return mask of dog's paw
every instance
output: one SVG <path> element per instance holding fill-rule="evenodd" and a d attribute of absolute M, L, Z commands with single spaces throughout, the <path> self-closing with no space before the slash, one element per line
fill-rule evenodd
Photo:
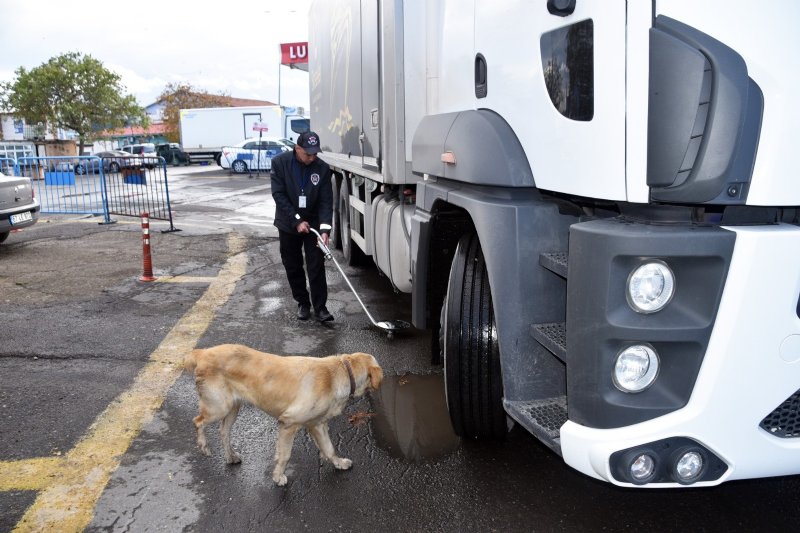
<path fill-rule="evenodd" d="M 211 452 L 208 446 L 206 445 L 199 445 L 198 447 L 200 452 L 204 455 L 211 457 Z"/>
<path fill-rule="evenodd" d="M 279 486 L 284 486 L 287 484 L 288 480 L 287 476 L 283 474 L 277 475 L 279 474 L 273 474 L 273 481 Z"/>
<path fill-rule="evenodd" d="M 241 458 L 238 454 L 234 453 L 231 453 L 226 459 L 227 464 L 239 464 L 242 462 Z"/>
<path fill-rule="evenodd" d="M 342 470 L 347 470 L 351 468 L 352 464 L 352 460 L 345 458 L 335 457 L 332 462 L 335 468 Z"/>

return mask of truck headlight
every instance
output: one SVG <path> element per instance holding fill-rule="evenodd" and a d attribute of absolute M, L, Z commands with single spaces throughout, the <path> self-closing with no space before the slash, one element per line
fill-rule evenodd
<path fill-rule="evenodd" d="M 673 473 L 673 477 L 678 483 L 685 484 L 691 484 L 698 480 L 705 473 L 706 467 L 706 462 L 703 454 L 700 449 L 696 448 L 685 448 L 680 450 L 674 454 Z"/>
<path fill-rule="evenodd" d="M 646 314 L 658 312 L 667 305 L 673 296 L 675 287 L 675 279 L 672 271 L 663 261 L 651 261 L 636 268 L 629 276 L 627 284 L 627 299 L 630 306 L 637 312 Z"/>
<path fill-rule="evenodd" d="M 659 357 L 652 347 L 643 344 L 627 347 L 617 355 L 613 376 L 613 380 L 616 387 L 623 392 L 632 393 L 643 391 L 651 385 L 657 377 L 659 369 Z"/>
<path fill-rule="evenodd" d="M 651 453 L 643 453 L 634 457 L 629 466 L 629 473 L 632 481 L 636 484 L 644 484 L 655 478 L 657 462 L 656 458 Z"/>

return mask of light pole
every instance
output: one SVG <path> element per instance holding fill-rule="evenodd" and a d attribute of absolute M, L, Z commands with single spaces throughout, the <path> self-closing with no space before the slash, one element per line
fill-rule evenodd
<path fill-rule="evenodd" d="M 273 35 L 278 38 L 278 44 L 282 42 L 281 37 L 287 35 L 277 35 L 281 34 L 295 33 L 296 29 L 289 24 L 290 20 L 303 13 L 307 12 L 310 0 L 297 0 L 295 6 L 286 8 L 281 6 L 276 9 L 269 9 L 264 11 L 265 14 L 276 19 L 276 27 L 280 30 Z M 278 97 L 277 104 L 281 106 L 281 73 L 282 59 L 279 53 L 278 64 Z"/>

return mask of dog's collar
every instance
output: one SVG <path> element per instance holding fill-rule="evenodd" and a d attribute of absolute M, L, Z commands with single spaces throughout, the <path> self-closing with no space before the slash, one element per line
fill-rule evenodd
<path fill-rule="evenodd" d="M 355 393 L 356 387 L 354 376 L 351 365 L 348 360 L 342 358 L 342 361 L 347 371 L 349 379 L 350 387 L 350 392 L 349 397 L 353 397 L 354 393 Z"/>

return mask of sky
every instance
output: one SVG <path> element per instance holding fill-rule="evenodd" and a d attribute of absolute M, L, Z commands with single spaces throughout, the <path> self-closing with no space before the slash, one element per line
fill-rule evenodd
<path fill-rule="evenodd" d="M 0 0 L 0 81 L 12 81 L 17 67 L 34 68 L 63 53 L 80 52 L 101 61 L 105 67 L 121 76 L 121 83 L 143 108 L 154 102 L 167 84 L 188 82 L 197 89 L 215 93 L 224 92 L 234 97 L 260 99 L 278 103 L 280 78 L 280 104 L 287 106 L 302 106 L 309 110 L 308 73 L 280 65 L 280 43 L 308 41 L 307 12 L 311 0 L 226 0 L 213 2 L 178 0 L 140 0 L 117 3 L 98 0 Z"/>

